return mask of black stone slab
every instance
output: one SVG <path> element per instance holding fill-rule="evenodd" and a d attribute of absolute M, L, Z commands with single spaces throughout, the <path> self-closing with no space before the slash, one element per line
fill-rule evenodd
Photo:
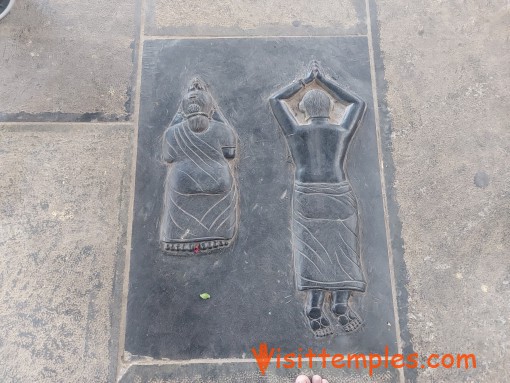
<path fill-rule="evenodd" d="M 203 358 L 252 358 L 250 350 L 262 341 L 288 352 L 295 352 L 300 347 L 325 348 L 331 353 L 383 353 L 386 345 L 391 353 L 397 353 L 395 322 L 383 210 L 367 39 L 363 37 L 319 38 L 175 40 L 146 41 L 144 51 L 134 215 L 125 349 L 133 355 L 180 360 Z M 363 330 L 348 336 L 340 334 L 322 339 L 315 338 L 309 329 L 303 309 L 304 295 L 295 288 L 290 232 L 293 165 L 284 137 L 271 111 L 268 100 L 278 89 L 304 74 L 311 59 L 320 61 L 325 71 L 338 82 L 359 95 L 369 105 L 365 117 L 351 144 L 347 161 L 347 172 L 359 205 L 361 259 L 367 283 L 366 293 L 355 295 L 354 304 L 366 323 Z M 203 78 L 228 121 L 239 135 L 238 177 L 240 200 L 240 220 L 236 241 L 228 248 L 204 255 L 180 257 L 166 255 L 160 250 L 158 221 L 161 214 L 166 167 L 160 159 L 161 136 L 177 111 L 184 90 L 195 74 Z M 198 295 L 204 292 L 210 293 L 212 299 L 202 300 Z"/>
<path fill-rule="evenodd" d="M 120 381 L 121 383 L 142 382 L 189 383 L 216 383 L 220 382 L 231 383 L 294 383 L 299 374 L 310 376 L 317 374 L 321 375 L 331 383 L 343 382 L 348 383 L 383 383 L 398 382 L 398 372 L 394 369 L 381 367 L 372 370 L 372 375 L 369 375 L 369 369 L 360 367 L 348 369 L 329 368 L 323 369 L 320 361 L 314 363 L 311 369 L 307 363 L 302 364 L 304 368 L 288 369 L 277 368 L 275 362 L 268 367 L 264 375 L 261 374 L 256 363 L 246 362 L 235 363 L 229 362 L 218 364 L 201 363 L 182 365 L 169 365 L 147 366 L 139 365 L 131 366 Z"/>

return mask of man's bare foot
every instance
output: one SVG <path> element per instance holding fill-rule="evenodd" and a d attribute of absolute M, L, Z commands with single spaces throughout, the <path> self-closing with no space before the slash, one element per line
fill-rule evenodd
<path fill-rule="evenodd" d="M 303 375 L 299 375 L 301 376 L 298 376 L 295 383 L 327 383 L 329 382 L 325 379 L 322 379 L 320 376 L 316 375 L 313 376 L 311 381 L 307 376 Z"/>
<path fill-rule="evenodd" d="M 307 310 L 306 314 L 311 328 L 316 337 L 324 337 L 333 334 L 333 329 L 329 321 L 320 308 L 314 307 Z"/>
<path fill-rule="evenodd" d="M 344 332 L 348 333 L 352 333 L 357 331 L 361 329 L 363 325 L 362 321 L 358 314 L 347 305 L 341 305 L 337 304 L 332 307 L 332 311 L 338 319 L 339 323 L 341 326 Z"/>

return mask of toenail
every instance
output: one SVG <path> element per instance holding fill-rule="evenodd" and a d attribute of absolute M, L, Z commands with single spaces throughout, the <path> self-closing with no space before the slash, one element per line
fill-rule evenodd
<path fill-rule="evenodd" d="M 310 381 L 308 377 L 304 375 L 299 375 L 301 376 L 298 376 L 295 383 L 310 383 Z"/>

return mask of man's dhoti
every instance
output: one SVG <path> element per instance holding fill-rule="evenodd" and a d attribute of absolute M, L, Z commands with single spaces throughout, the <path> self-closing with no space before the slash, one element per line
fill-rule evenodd
<path fill-rule="evenodd" d="M 299 290 L 315 289 L 330 290 L 349 290 L 364 291 L 366 286 L 360 262 L 358 236 L 358 216 L 356 200 L 348 181 L 337 183 L 305 183 L 295 182 L 293 201 L 293 221 L 292 225 L 294 258 L 297 286 Z"/>

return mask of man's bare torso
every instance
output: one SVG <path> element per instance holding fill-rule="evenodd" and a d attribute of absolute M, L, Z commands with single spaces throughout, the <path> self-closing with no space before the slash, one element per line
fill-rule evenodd
<path fill-rule="evenodd" d="M 286 136 L 293 158 L 296 167 L 295 176 L 296 181 L 307 183 L 333 183 L 345 181 L 346 177 L 343 167 L 349 138 L 347 131 L 340 126 L 331 124 L 327 122 L 319 123 L 312 122 L 310 125 L 301 125 L 293 134 Z"/>

